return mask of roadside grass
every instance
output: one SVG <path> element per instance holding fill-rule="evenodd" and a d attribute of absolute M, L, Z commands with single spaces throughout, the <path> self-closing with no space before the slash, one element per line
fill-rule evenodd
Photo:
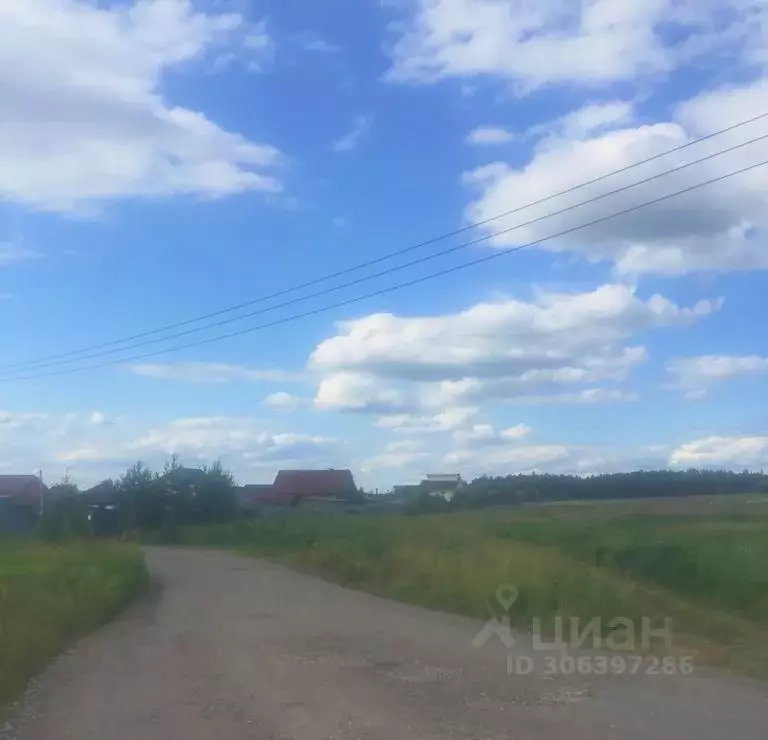
<path fill-rule="evenodd" d="M 81 543 L 56 546 L 26 541 L 0 541 L 0 709 L 19 695 L 30 679 L 75 638 L 105 623 L 115 616 L 147 587 L 149 578 L 142 554 L 137 547 L 113 543 Z"/>
<path fill-rule="evenodd" d="M 689 510 L 652 503 L 617 505 L 523 507 L 424 517 L 360 517 L 267 519 L 253 523 L 186 529 L 180 533 L 181 544 L 233 548 L 254 556 L 273 558 L 355 588 L 404 601 L 481 618 L 503 615 L 495 594 L 499 586 L 515 586 L 519 595 L 508 611 L 513 623 L 525 630 L 537 619 L 544 632 L 551 632 L 556 618 L 577 618 L 581 627 L 599 617 L 605 639 L 612 619 L 622 617 L 637 625 L 638 641 L 643 617 L 657 628 L 670 618 L 674 633 L 673 653 L 696 656 L 696 661 L 768 677 L 768 507 L 754 507 L 731 496 L 730 506 L 689 504 Z M 670 650 L 657 641 L 650 651 Z"/>

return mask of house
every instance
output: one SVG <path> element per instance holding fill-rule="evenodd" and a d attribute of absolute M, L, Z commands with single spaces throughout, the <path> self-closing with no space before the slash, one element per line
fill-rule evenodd
<path fill-rule="evenodd" d="M 97 536 L 116 536 L 121 532 L 120 509 L 121 500 L 118 486 L 111 480 L 106 480 L 79 494 L 79 500 L 88 508 L 88 518 L 91 523 L 93 533 Z"/>
<path fill-rule="evenodd" d="M 283 499 L 275 492 L 272 484 L 249 484 L 235 488 L 239 510 L 247 517 L 257 516 L 276 507 L 286 507 L 290 502 Z"/>
<path fill-rule="evenodd" d="M 395 485 L 393 488 L 392 497 L 395 501 L 404 502 L 412 501 L 418 497 L 421 491 L 421 487 L 420 484 L 403 484 L 401 485 Z"/>
<path fill-rule="evenodd" d="M 30 475 L 0 475 L 0 534 L 25 534 L 31 531 L 50 496 L 49 490 L 38 476 Z"/>
<path fill-rule="evenodd" d="M 358 490 L 350 470 L 325 469 L 327 470 L 283 470 L 279 471 L 272 487 L 274 500 L 293 507 L 310 503 L 337 503 L 341 504 L 365 502 L 365 498 Z"/>
<path fill-rule="evenodd" d="M 421 482 L 420 487 L 422 491 L 433 497 L 440 497 L 447 501 L 452 501 L 456 494 L 466 485 L 460 474 L 428 474 L 425 479 Z"/>

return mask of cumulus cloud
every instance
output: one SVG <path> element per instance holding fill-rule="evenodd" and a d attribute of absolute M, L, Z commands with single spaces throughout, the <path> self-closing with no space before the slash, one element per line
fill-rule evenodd
<path fill-rule="evenodd" d="M 479 146 L 484 146 L 508 143 L 515 138 L 515 134 L 501 127 L 495 127 L 483 126 L 475 129 L 470 132 L 467 137 L 467 142 L 472 145 Z"/>
<path fill-rule="evenodd" d="M 498 431 L 490 423 L 479 423 L 454 431 L 453 440 L 459 447 L 466 449 L 473 449 L 504 445 L 513 440 L 517 440 L 529 434 L 531 429 L 524 424 L 519 424 L 513 427 Z"/>
<path fill-rule="evenodd" d="M 675 66 L 714 49 L 725 48 L 751 62 L 761 55 L 765 62 L 766 12 L 763 0 L 681 0 L 629 0 L 619 3 L 608 0 L 545 0 L 523 3 L 506 0 L 413 0 L 404 6 L 411 10 L 405 20 L 394 27 L 397 36 L 391 50 L 393 65 L 387 77 L 392 81 L 425 84 L 448 78 L 461 79 L 484 75 L 511 81 L 522 91 L 550 84 L 572 84 L 596 86 L 670 72 Z"/>
<path fill-rule="evenodd" d="M 541 292 L 530 302 L 509 298 L 478 304 L 456 314 L 425 317 L 402 317 L 391 314 L 375 314 L 339 324 L 339 333 L 321 343 L 309 358 L 312 368 L 323 375 L 316 404 L 325 409 L 371 411 L 386 415 L 417 414 L 419 408 L 446 409 L 473 406 L 493 398 L 514 399 L 555 391 L 573 393 L 563 388 L 602 381 L 622 381 L 648 354 L 644 347 L 625 344 L 636 334 L 646 329 L 687 326 L 719 309 L 721 300 L 702 301 L 691 307 L 681 307 L 658 294 L 643 300 L 626 285 L 605 285 L 590 292 L 565 294 Z M 595 400 L 610 400 L 602 391 L 591 391 Z"/>
<path fill-rule="evenodd" d="M 299 382 L 306 378 L 303 373 L 278 369 L 255 368 L 243 365 L 225 363 L 181 362 L 165 364 L 139 364 L 127 366 L 128 371 L 139 376 L 163 380 L 171 380 L 203 384 L 220 384 L 238 381 Z"/>
<path fill-rule="evenodd" d="M 321 409 L 380 413 L 381 414 L 393 414 L 411 409 L 412 404 L 405 394 L 395 389 L 381 387 L 375 375 L 349 372 L 337 372 L 329 375 L 321 380 L 315 399 L 316 406 Z"/>
<path fill-rule="evenodd" d="M 376 423 L 377 427 L 394 431 L 415 434 L 423 434 L 435 432 L 444 432 L 457 430 L 467 426 L 474 422 L 481 413 L 478 407 L 455 407 L 433 414 L 392 414 L 381 416 Z"/>
<path fill-rule="evenodd" d="M 386 445 L 384 451 L 377 455 L 361 460 L 361 472 L 366 473 L 371 473 L 383 470 L 398 470 L 400 475 L 405 475 L 405 471 L 416 470 L 419 466 L 423 466 L 431 455 L 422 449 L 423 443 L 419 440 L 399 440 Z"/>
<path fill-rule="evenodd" d="M 555 394 L 539 396 L 528 396 L 514 400 L 518 403 L 523 403 L 533 405 L 556 404 L 595 404 L 610 403 L 633 402 L 638 400 L 639 396 L 636 392 L 609 388 L 588 388 L 576 392 Z"/>
<path fill-rule="evenodd" d="M 669 464 L 678 467 L 714 467 L 755 469 L 768 467 L 768 437 L 737 437 L 713 436 L 679 445 L 670 455 Z"/>
<path fill-rule="evenodd" d="M 332 144 L 333 151 L 340 153 L 345 153 L 355 150 L 370 131 L 373 123 L 371 116 L 359 115 L 354 119 L 351 129 L 344 135 Z"/>
<path fill-rule="evenodd" d="M 557 465 L 562 465 L 567 469 L 573 458 L 574 453 L 569 447 L 562 445 L 510 445 L 501 447 L 487 449 L 480 456 L 475 449 L 458 449 L 448 453 L 445 457 L 447 464 L 460 465 L 472 464 L 473 468 L 491 471 L 502 469 L 507 473 L 514 472 L 530 472 L 553 469 Z"/>
<path fill-rule="evenodd" d="M 677 107 L 673 120 L 638 126 L 623 125 L 619 103 L 610 104 L 611 116 L 592 105 L 575 112 L 558 123 L 533 148 L 530 161 L 521 166 L 498 161 L 465 174 L 464 182 L 476 195 L 467 212 L 468 221 L 479 222 L 626 167 L 686 143 L 701 135 L 761 114 L 768 91 L 768 82 L 762 80 L 738 87 L 712 91 L 684 103 Z M 768 167 L 762 167 L 653 205 L 538 244 L 542 250 L 576 252 L 591 261 L 612 260 L 619 275 L 653 274 L 678 275 L 698 270 L 734 271 L 768 268 L 768 211 L 765 207 L 765 193 L 768 186 Z M 741 169 L 768 159 L 768 143 L 765 139 L 617 194 L 609 193 L 766 134 L 765 122 L 758 121 L 680 152 L 597 182 L 489 225 L 487 231 L 512 230 L 494 237 L 490 243 L 498 247 L 511 247 L 548 238 L 578 226 Z M 597 201 L 584 205 L 579 204 L 600 197 Z M 568 212 L 549 215 L 573 207 Z"/>
<path fill-rule="evenodd" d="M 4 111 L 0 132 L 0 197 L 49 211 L 87 211 L 111 199 L 179 195 L 218 197 L 249 190 L 276 192 L 283 186 L 273 173 L 281 158 L 278 150 L 217 126 L 202 113 L 169 103 L 162 90 L 163 75 L 215 54 L 229 52 L 253 64 L 268 46 L 264 26 L 250 26 L 240 14 L 195 11 L 191 0 L 134 0 L 108 6 L 83 0 L 7 0 L 0 5 L 0 94 Z"/>
<path fill-rule="evenodd" d="M 684 391 L 688 398 L 699 398 L 706 394 L 709 387 L 718 382 L 745 375 L 763 375 L 768 374 L 768 357 L 753 355 L 744 356 L 712 355 L 671 359 L 667 364 L 667 371 L 673 378 L 673 386 Z"/>
<path fill-rule="evenodd" d="M 344 442 L 336 437 L 275 429 L 269 422 L 246 416 L 207 416 L 178 418 L 152 424 L 125 416 L 109 417 L 103 412 L 72 412 L 61 414 L 38 412 L 0 411 L 0 466 L 10 473 L 22 473 L 42 469 L 48 482 L 62 477 L 66 466 L 80 486 L 87 486 L 107 477 L 117 477 L 139 458 L 155 469 L 161 468 L 168 453 L 178 453 L 186 464 L 194 466 L 220 459 L 243 482 L 271 481 L 278 469 L 286 467 L 342 467 L 350 461 Z"/>
<path fill-rule="evenodd" d="M 304 399 L 288 393 L 284 391 L 280 391 L 266 396 L 262 402 L 266 406 L 277 410 L 286 411 L 294 410 L 304 403 Z"/>

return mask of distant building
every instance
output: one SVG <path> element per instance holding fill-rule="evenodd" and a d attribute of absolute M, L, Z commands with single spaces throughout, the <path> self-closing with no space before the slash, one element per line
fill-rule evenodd
<path fill-rule="evenodd" d="M 0 534 L 25 534 L 31 531 L 50 496 L 50 491 L 39 477 L 32 475 L 0 475 Z"/>
<path fill-rule="evenodd" d="M 430 496 L 436 497 L 440 497 L 447 501 L 452 501 L 456 494 L 466 485 L 460 474 L 428 474 L 425 479 L 421 482 L 420 487 L 421 491 L 426 493 Z"/>
<path fill-rule="evenodd" d="M 397 501 L 405 502 L 417 498 L 421 490 L 421 484 L 403 484 L 401 485 L 395 485 L 393 488 L 392 497 Z"/>
<path fill-rule="evenodd" d="M 290 506 L 297 506 L 311 502 L 334 503 L 365 503 L 365 498 L 358 490 L 350 470 L 325 469 L 327 470 L 283 470 L 279 471 L 272 487 L 274 499 Z"/>
<path fill-rule="evenodd" d="M 275 491 L 272 484 L 250 484 L 238 487 L 235 490 L 239 510 L 247 517 L 256 516 L 274 507 L 284 507 L 288 503 L 278 495 Z"/>
<path fill-rule="evenodd" d="M 97 536 L 116 536 L 121 532 L 120 510 L 121 498 L 118 486 L 111 480 L 106 480 L 79 494 L 79 500 L 88 508 L 88 518 L 91 524 L 93 534 Z"/>

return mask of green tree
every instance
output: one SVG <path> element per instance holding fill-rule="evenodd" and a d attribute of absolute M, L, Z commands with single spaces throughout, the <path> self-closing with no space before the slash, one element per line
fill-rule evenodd
<path fill-rule="evenodd" d="M 122 517 L 124 529 L 156 529 L 161 526 L 165 514 L 167 503 L 166 498 L 158 480 L 158 476 L 139 460 L 123 474 L 117 483 L 124 510 Z"/>

